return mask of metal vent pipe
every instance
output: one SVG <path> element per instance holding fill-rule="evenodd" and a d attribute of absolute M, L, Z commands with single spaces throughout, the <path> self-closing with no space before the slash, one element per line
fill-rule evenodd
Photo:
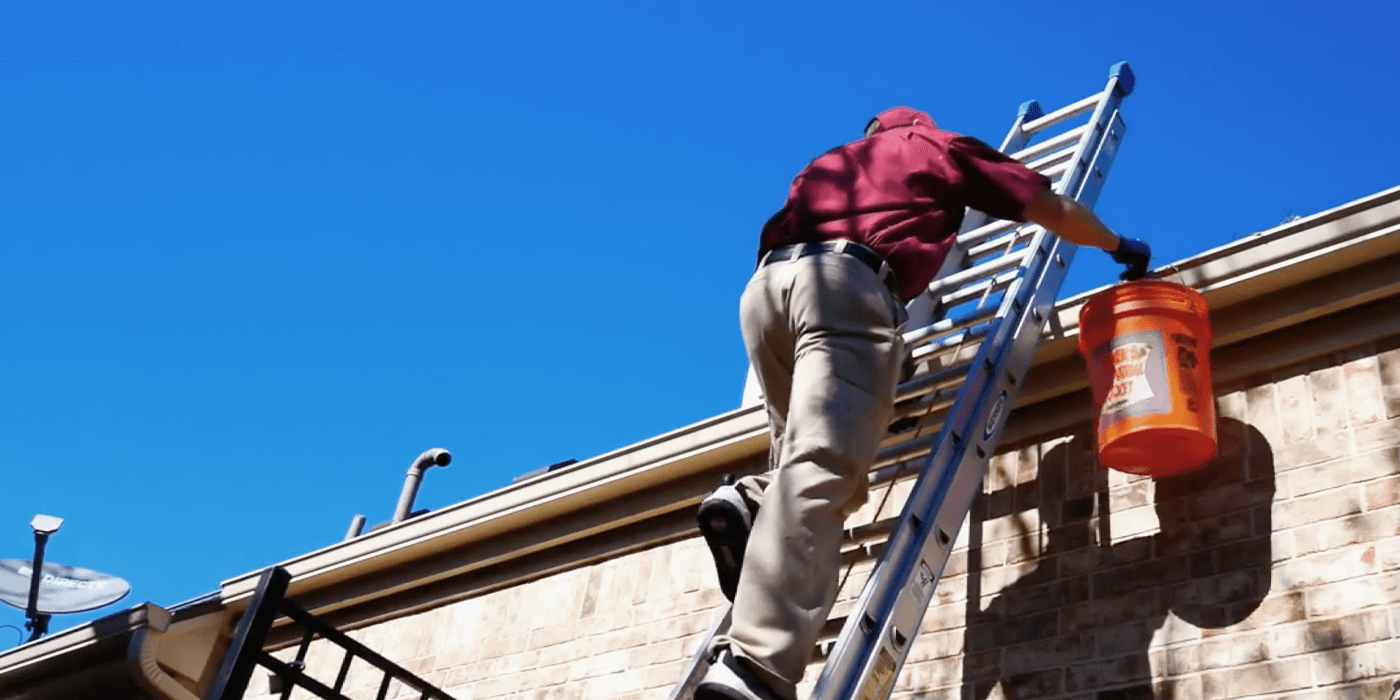
<path fill-rule="evenodd" d="M 420 485 L 423 474 L 426 470 L 435 466 L 446 467 L 451 461 L 452 457 L 448 450 L 440 448 L 434 448 L 424 452 L 417 457 L 409 469 L 392 521 L 396 523 L 406 519 L 411 511 Z"/>

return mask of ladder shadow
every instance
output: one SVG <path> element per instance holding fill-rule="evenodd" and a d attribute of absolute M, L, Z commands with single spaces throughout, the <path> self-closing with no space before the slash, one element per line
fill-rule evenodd
<path fill-rule="evenodd" d="M 1016 489 L 1037 491 L 1041 527 L 1022 536 L 1041 538 L 1043 545 L 1032 569 L 988 597 L 980 594 L 981 555 L 991 549 L 980 540 L 983 524 L 973 517 L 967 606 L 961 696 L 969 700 L 985 700 L 998 685 L 1005 699 L 1040 698 L 1062 695 L 1109 700 L 1176 697 L 1174 658 L 1172 653 L 1159 654 L 1156 687 L 1149 650 L 1153 640 L 1196 639 L 1200 629 L 1216 629 L 1243 622 L 1269 593 L 1271 559 L 1271 505 L 1275 488 L 1273 451 L 1259 430 L 1232 418 L 1219 418 L 1220 455 L 1201 471 L 1164 479 L 1135 481 L 1108 494 L 1107 482 L 1084 433 L 1045 452 L 1040 459 L 1035 482 Z M 1150 503 L 1159 523 L 1158 532 L 1113 542 L 1108 528 L 1110 500 L 1115 512 Z M 1013 508 L 980 507 L 973 510 L 987 520 L 1015 513 Z M 982 504 L 1010 503 L 992 493 Z"/>

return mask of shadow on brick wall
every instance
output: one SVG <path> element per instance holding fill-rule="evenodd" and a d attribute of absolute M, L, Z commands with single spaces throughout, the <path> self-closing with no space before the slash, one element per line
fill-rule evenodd
<path fill-rule="evenodd" d="M 1017 502 L 1037 498 L 1041 529 L 1023 536 L 1044 538 L 1031 570 L 1000 589 L 982 610 L 973 590 L 969 598 L 963 669 L 963 698 L 983 700 L 997 687 L 1007 699 L 1074 697 L 1113 700 L 1178 696 L 1172 676 L 1195 670 L 1197 648 L 1170 648 L 1160 654 L 1156 692 L 1148 647 L 1170 613 L 1180 620 L 1163 637 L 1195 632 L 1181 622 L 1208 630 L 1235 624 L 1250 616 L 1268 593 L 1271 557 L 1271 503 L 1275 489 L 1273 451 L 1259 431 L 1234 419 L 1219 419 L 1220 455 L 1201 471 L 1156 481 L 1138 480 L 1107 493 L 1106 479 L 1094 460 L 1091 435 L 1081 433 L 1041 455 L 1035 483 L 1018 486 Z M 1118 512 L 1150 501 L 1159 523 L 1158 533 L 1112 542 L 1108 517 L 1100 518 L 1111 501 Z M 990 493 L 988 503 L 1009 502 Z M 973 523 L 974 547 L 980 529 Z"/>

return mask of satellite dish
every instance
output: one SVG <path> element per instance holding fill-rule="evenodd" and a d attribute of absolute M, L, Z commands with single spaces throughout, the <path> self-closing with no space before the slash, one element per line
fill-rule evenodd
<path fill-rule="evenodd" d="M 64 614 L 91 611 L 117 602 L 130 592 L 130 585 L 123 579 L 86 569 L 45 562 L 42 566 L 42 577 L 37 598 L 37 609 L 40 614 Z M 32 563 L 27 560 L 0 560 L 0 601 L 22 610 L 27 610 L 32 574 Z"/>

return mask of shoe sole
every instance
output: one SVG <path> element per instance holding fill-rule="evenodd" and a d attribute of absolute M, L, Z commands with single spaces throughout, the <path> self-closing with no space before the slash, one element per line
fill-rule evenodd
<path fill-rule="evenodd" d="M 742 695 L 723 686 L 715 684 L 713 685 L 703 685 L 695 689 L 693 696 L 693 700 L 749 700 Z"/>
<path fill-rule="evenodd" d="M 741 572 L 750 527 L 744 522 L 743 516 L 734 505 L 722 500 L 703 503 L 697 515 L 700 530 L 714 558 L 721 590 L 732 603 Z"/>

